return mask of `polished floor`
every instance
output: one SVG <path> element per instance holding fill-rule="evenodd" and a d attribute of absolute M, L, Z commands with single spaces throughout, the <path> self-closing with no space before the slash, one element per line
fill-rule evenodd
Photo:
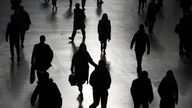
<path fill-rule="evenodd" d="M 45 4 L 43 0 L 23 0 L 22 4 L 29 13 L 31 18 L 32 24 L 29 31 L 26 32 L 25 47 L 21 51 L 22 57 L 20 62 L 11 63 L 10 59 L 9 44 L 5 42 L 5 32 L 7 24 L 9 21 L 9 17 L 13 12 L 10 8 L 9 0 L 1 0 L 0 7 L 0 108 L 37 108 L 39 105 L 31 106 L 30 103 L 30 97 L 37 83 L 31 85 L 29 82 L 30 68 L 31 64 L 30 63 L 33 45 L 39 42 L 39 36 L 42 34 L 46 35 L 46 42 L 50 45 L 54 52 L 54 58 L 52 64 L 53 65 L 49 70 L 50 76 L 55 81 L 59 88 L 62 95 L 63 101 L 62 108 L 87 108 L 92 102 L 92 90 L 89 84 L 85 85 L 83 90 L 84 94 L 84 99 L 82 103 L 78 102 L 77 97 L 79 93 L 77 87 L 71 86 L 68 81 L 68 76 L 70 73 L 70 66 L 73 53 L 78 49 L 82 39 L 82 35 L 80 31 L 77 34 L 74 41 L 74 44 L 69 43 L 68 37 L 72 34 L 73 10 L 68 9 L 68 0 L 58 0 L 57 5 L 58 5 L 58 9 L 57 13 L 53 13 L 51 9 L 52 7 L 51 3 Z M 108 13 L 112 28 L 112 38 L 107 47 L 106 55 L 106 59 L 109 66 L 112 79 L 112 84 L 109 90 L 108 108 L 133 108 L 133 103 L 130 91 L 130 87 L 133 79 L 137 78 L 136 69 L 136 63 L 134 51 L 130 49 L 130 42 L 134 33 L 138 30 L 138 25 L 144 21 L 146 10 L 145 13 L 137 14 L 138 0 L 104 0 L 104 3 L 101 8 L 97 8 L 96 4 L 96 0 L 87 0 L 85 8 L 86 18 L 86 35 L 87 37 L 85 42 L 88 48 L 88 50 L 94 61 L 97 63 L 100 58 L 100 44 L 98 40 L 97 27 L 98 22 L 103 13 Z M 154 30 L 154 36 L 150 39 L 151 45 L 151 55 L 144 55 L 143 60 L 143 69 L 148 71 L 152 82 L 154 94 L 154 99 L 149 108 L 158 108 L 160 99 L 157 93 L 157 88 L 161 79 L 162 79 L 168 69 L 173 69 L 179 88 L 179 102 L 176 108 L 191 108 L 192 104 L 192 62 L 186 58 L 181 58 L 178 54 L 178 38 L 174 31 L 175 25 L 179 22 L 179 18 L 182 16 L 182 12 L 179 6 L 180 0 L 164 0 L 164 4 L 157 16 L 157 19 Z M 74 8 L 74 4 L 82 1 L 78 0 L 74 0 L 72 9 Z M 90 74 L 94 69 L 90 64 Z"/>

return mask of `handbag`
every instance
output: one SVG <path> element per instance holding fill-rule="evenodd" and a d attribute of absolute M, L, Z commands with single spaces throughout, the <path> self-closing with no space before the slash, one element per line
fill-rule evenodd
<path fill-rule="evenodd" d="M 68 80 L 71 86 L 75 86 L 76 84 L 76 82 L 75 73 L 71 73 L 68 78 Z"/>
<path fill-rule="evenodd" d="M 32 85 L 35 80 L 35 69 L 34 65 L 31 65 L 30 76 L 30 82 Z"/>

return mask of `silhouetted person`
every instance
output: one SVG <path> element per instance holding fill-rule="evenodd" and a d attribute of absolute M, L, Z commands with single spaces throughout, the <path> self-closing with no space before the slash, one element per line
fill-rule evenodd
<path fill-rule="evenodd" d="M 21 29 L 21 33 L 20 37 L 21 41 L 21 48 L 24 48 L 24 44 L 25 34 L 28 29 L 29 31 L 29 29 L 31 22 L 29 15 L 27 11 L 25 11 L 23 6 L 20 6 L 18 10 L 19 11 L 17 11 L 14 13 L 19 24 Z"/>
<path fill-rule="evenodd" d="M 82 90 L 83 88 L 83 84 L 87 81 L 88 84 L 89 68 L 88 62 L 89 63 L 96 67 L 97 66 L 93 61 L 87 50 L 87 48 L 85 44 L 83 43 L 81 43 L 81 44 L 78 51 L 73 55 L 71 66 L 71 72 L 74 73 L 75 71 L 75 75 L 77 83 L 78 89 L 80 93 L 80 95 L 83 99 L 83 94 Z"/>
<path fill-rule="evenodd" d="M 92 86 L 93 92 L 93 103 L 88 107 L 91 108 L 96 108 L 99 104 L 100 100 L 101 102 L 101 108 L 107 108 L 108 92 L 109 87 L 110 89 L 111 81 L 111 77 L 109 72 L 107 68 L 106 67 L 106 62 L 104 60 L 100 60 L 99 63 L 98 67 L 96 67 L 96 68 L 92 73 L 90 77 L 90 85 Z"/>
<path fill-rule="evenodd" d="M 76 32 L 78 29 L 82 29 L 81 30 L 83 36 L 83 40 L 85 40 L 86 36 L 85 35 L 85 14 L 83 10 L 81 9 L 80 8 L 80 4 L 78 3 L 76 3 L 74 11 L 74 15 L 73 30 L 71 38 L 70 36 L 69 39 L 73 41 L 76 34 Z"/>
<path fill-rule="evenodd" d="M 144 12 L 144 6 L 147 0 L 139 0 L 138 11 L 139 14 L 141 9 L 142 13 Z"/>
<path fill-rule="evenodd" d="M 103 0 L 97 0 L 97 4 L 100 4 L 104 3 Z"/>
<path fill-rule="evenodd" d="M 42 80 L 37 82 L 39 83 L 38 84 L 35 89 L 32 95 L 31 100 L 31 105 L 34 105 L 36 100 L 37 100 L 38 95 L 39 97 L 39 108 L 61 108 L 62 104 L 62 99 L 61 94 L 56 84 L 56 82 L 55 84 L 51 78 L 49 78 L 49 74 L 46 72 L 42 74 Z"/>
<path fill-rule="evenodd" d="M 57 0 L 52 0 L 52 7 L 53 5 L 52 9 L 53 11 L 57 11 Z"/>
<path fill-rule="evenodd" d="M 156 20 L 156 15 L 159 10 L 159 6 L 155 3 L 155 0 L 151 0 L 151 2 L 148 6 L 147 13 L 148 27 L 148 31 L 150 34 L 153 33 L 154 24 Z"/>
<path fill-rule="evenodd" d="M 107 45 L 107 40 L 110 41 L 111 39 L 111 24 L 109 18 L 108 20 L 108 15 L 105 13 L 104 13 L 101 20 L 99 20 L 98 27 L 99 40 L 101 45 L 101 54 L 103 52 L 105 56 L 106 52 L 105 52 Z"/>
<path fill-rule="evenodd" d="M 134 104 L 134 108 L 140 108 L 140 104 L 141 106 L 142 104 L 143 108 L 149 108 L 149 102 L 150 104 L 153 100 L 153 89 L 151 84 L 151 80 L 148 77 L 148 73 L 145 71 L 143 71 L 143 72 L 139 74 L 137 79 L 133 80 L 131 87 L 131 93 L 133 100 Z"/>
<path fill-rule="evenodd" d="M 20 61 L 20 45 L 19 40 L 20 42 L 20 36 L 21 30 L 19 24 L 18 24 L 14 15 L 11 15 L 10 17 L 10 21 L 7 26 L 6 31 L 6 35 L 5 39 L 6 37 L 6 42 L 10 41 L 9 42 L 10 46 L 11 60 L 13 63 L 14 61 L 14 46 L 16 49 L 17 57 L 17 61 Z"/>
<path fill-rule="evenodd" d="M 175 108 L 175 104 L 178 104 L 178 86 L 173 74 L 173 71 L 172 70 L 168 70 L 166 76 L 164 77 L 160 83 L 159 87 L 158 88 L 158 92 L 161 99 L 160 102 L 160 108 Z"/>
<path fill-rule="evenodd" d="M 42 73 L 46 72 L 51 66 L 51 62 L 53 58 L 53 52 L 49 45 L 47 44 L 45 44 L 45 40 L 46 40 L 44 35 L 41 35 L 40 38 L 40 43 L 34 45 L 34 46 L 31 59 L 31 63 L 34 67 L 36 71 L 38 79 L 40 80 L 41 78 Z"/>
<path fill-rule="evenodd" d="M 22 1 L 23 0 L 10 0 L 11 8 L 12 10 L 16 11 L 19 7 Z"/>
<path fill-rule="evenodd" d="M 191 4 L 191 0 L 180 0 L 180 7 L 181 7 L 183 12 L 183 16 L 188 13 L 192 13 L 190 11 Z"/>
<path fill-rule="evenodd" d="M 82 9 L 85 10 L 85 6 L 86 0 L 81 0 Z"/>
<path fill-rule="evenodd" d="M 131 42 L 130 48 L 132 49 L 134 44 L 135 44 L 135 51 L 137 63 L 137 71 L 138 73 L 142 71 L 142 58 L 144 54 L 145 50 L 146 52 L 146 46 L 147 48 L 147 53 L 149 56 L 150 52 L 150 44 L 149 40 L 148 35 L 146 32 L 145 34 L 144 25 L 142 24 L 139 25 L 139 30 L 135 33 Z"/>
<path fill-rule="evenodd" d="M 187 34 L 186 33 L 185 28 L 185 24 L 186 25 L 184 20 L 185 19 L 181 18 L 179 24 L 177 24 L 175 28 L 175 32 L 178 34 L 179 40 L 179 55 L 181 56 L 185 55 L 185 54 L 184 48 L 186 47 L 184 47 L 186 38 L 186 35 L 189 35 Z"/>

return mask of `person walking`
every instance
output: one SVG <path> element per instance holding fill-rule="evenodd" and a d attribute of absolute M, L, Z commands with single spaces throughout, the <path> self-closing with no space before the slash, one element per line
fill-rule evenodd
<path fill-rule="evenodd" d="M 25 11 L 23 6 L 20 6 L 17 12 L 14 13 L 16 17 L 16 19 L 18 22 L 21 29 L 21 33 L 20 37 L 21 41 L 21 48 L 24 48 L 24 44 L 25 34 L 28 29 L 29 31 L 29 29 L 31 22 L 30 17 L 27 11 Z"/>
<path fill-rule="evenodd" d="M 149 56 L 150 52 L 150 44 L 149 40 L 148 35 L 146 32 L 145 34 L 144 25 L 142 24 L 139 25 L 139 30 L 135 33 L 131 42 L 130 48 L 132 49 L 134 44 L 135 44 L 135 51 L 137 63 L 137 71 L 138 73 L 142 71 L 142 58 L 146 50 L 146 46 L 147 48 L 147 53 Z"/>
<path fill-rule="evenodd" d="M 50 73 L 46 72 L 42 74 L 42 80 L 37 82 L 39 83 L 38 84 L 35 89 L 31 97 L 31 105 L 34 106 L 35 102 L 36 101 L 38 96 L 39 96 L 39 108 L 61 108 L 62 104 L 62 99 L 60 91 L 56 83 L 50 78 L 49 79 L 49 74 Z"/>
<path fill-rule="evenodd" d="M 71 73 L 75 73 L 76 82 L 78 87 L 79 92 L 80 92 L 79 96 L 80 96 L 82 100 L 83 98 L 83 84 L 87 81 L 88 84 L 89 68 L 89 67 L 88 63 L 92 64 L 95 68 L 97 65 L 98 64 L 95 64 L 87 50 L 87 48 L 85 44 L 83 43 L 81 43 L 81 44 L 78 51 L 74 54 L 72 59 L 71 66 Z"/>
<path fill-rule="evenodd" d="M 157 14 L 159 10 L 159 6 L 156 2 L 155 4 L 155 0 L 151 0 L 151 2 L 148 6 L 147 13 L 147 18 L 146 16 L 147 20 L 148 24 L 147 23 L 148 27 L 148 32 L 149 34 L 153 33 L 154 24 L 156 21 L 156 14 Z"/>
<path fill-rule="evenodd" d="M 19 44 L 21 31 L 19 24 L 17 23 L 16 19 L 17 18 L 13 15 L 10 16 L 10 21 L 7 26 L 6 30 L 6 34 L 5 39 L 7 43 L 9 41 L 10 46 L 11 60 L 13 63 L 14 61 L 14 46 L 16 49 L 17 57 L 17 61 L 20 61 L 20 42 Z"/>
<path fill-rule="evenodd" d="M 151 80 L 148 77 L 148 73 L 147 71 L 143 71 L 143 72 L 139 74 L 137 79 L 133 80 L 131 87 L 131 89 L 130 89 L 134 104 L 134 108 L 140 108 L 140 105 L 144 106 L 142 107 L 145 108 L 149 108 L 149 103 L 151 103 L 152 102 L 154 97 L 153 94 L 153 89 L 151 84 Z"/>
<path fill-rule="evenodd" d="M 76 3 L 74 11 L 74 18 L 73 27 L 73 31 L 71 37 L 68 38 L 72 41 L 73 41 L 75 36 L 78 29 L 82 29 L 81 30 L 83 36 L 83 40 L 85 40 L 86 36 L 85 35 L 85 17 L 86 17 L 84 12 L 81 8 L 80 10 L 80 4 L 78 3 Z"/>
<path fill-rule="evenodd" d="M 92 86 L 93 92 L 93 103 L 88 107 L 91 108 L 95 108 L 99 105 L 99 101 L 101 101 L 101 108 L 107 108 L 108 92 L 109 87 L 110 89 L 111 81 L 111 77 L 109 72 L 107 68 L 106 67 L 106 62 L 104 60 L 100 60 L 99 63 L 98 67 L 96 67 L 96 68 L 92 73 L 90 77 L 90 85 Z"/>
<path fill-rule="evenodd" d="M 34 68 L 36 71 L 38 79 L 39 80 L 41 79 L 41 75 L 48 70 L 51 66 L 51 62 L 53 58 L 53 52 L 50 46 L 47 44 L 45 42 L 46 39 L 44 35 L 41 35 L 40 38 L 40 43 L 34 45 L 34 46 L 31 59 L 31 64 L 32 64 L 31 68 Z"/>
<path fill-rule="evenodd" d="M 98 36 L 101 46 L 101 54 L 103 52 L 105 56 L 106 52 L 106 50 L 105 52 L 107 45 L 107 40 L 110 41 L 111 39 L 111 24 L 109 18 L 108 20 L 108 15 L 105 13 L 104 13 L 101 20 L 99 21 L 98 26 L 98 30 L 99 38 Z"/>
<path fill-rule="evenodd" d="M 148 0 L 139 0 L 138 11 L 139 14 L 141 9 L 142 13 L 144 12 L 144 6 L 147 1 Z"/>
<path fill-rule="evenodd" d="M 160 102 L 160 108 L 175 108 L 175 105 L 178 104 L 178 100 L 179 96 L 178 91 L 178 87 L 177 82 L 175 78 L 172 70 L 168 70 L 165 77 L 162 79 L 159 85 L 158 90 L 159 95 L 161 99 Z"/>
<path fill-rule="evenodd" d="M 52 9 L 53 11 L 57 11 L 57 0 L 52 0 L 52 7 L 53 5 Z"/>

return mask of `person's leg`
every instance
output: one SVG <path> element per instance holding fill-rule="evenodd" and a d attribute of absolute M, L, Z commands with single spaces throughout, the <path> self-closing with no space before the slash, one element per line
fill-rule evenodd
<path fill-rule="evenodd" d="M 21 48 L 24 48 L 24 45 L 25 33 L 27 31 L 23 30 L 22 30 L 20 35 L 21 43 Z"/>
<path fill-rule="evenodd" d="M 139 14 L 140 12 L 141 4 L 141 0 L 139 0 L 138 11 Z"/>
<path fill-rule="evenodd" d="M 14 61 L 14 42 L 13 41 L 9 41 L 10 45 L 10 51 L 11 57 L 11 61 Z"/>
<path fill-rule="evenodd" d="M 31 105 L 34 105 L 37 98 L 39 94 L 39 89 L 40 91 L 39 86 L 40 85 L 37 85 L 31 97 Z"/>
<path fill-rule="evenodd" d="M 140 107 L 140 103 L 138 102 L 134 102 L 134 108 L 139 108 Z"/>
<path fill-rule="evenodd" d="M 72 0 L 69 0 L 69 4 L 70 2 L 69 7 L 70 9 L 72 6 Z"/>
<path fill-rule="evenodd" d="M 84 28 L 82 28 L 81 31 L 82 31 L 83 39 L 84 41 L 86 38 L 86 33 Z"/>
<path fill-rule="evenodd" d="M 108 95 L 108 91 L 107 90 L 103 92 L 101 96 L 101 108 L 107 108 Z"/>
<path fill-rule="evenodd" d="M 86 0 L 82 0 L 82 9 L 85 10 L 85 4 Z"/>
<path fill-rule="evenodd" d="M 20 61 L 20 42 L 18 41 L 16 42 L 15 43 L 16 50 L 17 56 L 17 61 Z"/>
<path fill-rule="evenodd" d="M 179 36 L 179 41 L 180 39 L 179 44 L 179 55 L 182 56 L 185 54 L 183 48 L 184 50 L 184 41 L 182 37 L 183 36 Z"/>
<path fill-rule="evenodd" d="M 88 107 L 91 108 L 95 108 L 99 105 L 100 95 L 97 90 L 93 89 L 93 103 Z"/>
<path fill-rule="evenodd" d="M 106 53 L 105 51 L 107 46 L 107 41 L 106 39 L 103 43 L 104 52 L 104 56 Z"/>
<path fill-rule="evenodd" d="M 78 30 L 74 29 L 73 30 L 71 37 L 68 38 L 71 39 L 73 41 L 76 34 L 76 31 Z"/>
<path fill-rule="evenodd" d="M 142 12 L 144 12 L 144 4 L 145 4 L 144 0 L 142 0 L 141 4 Z"/>

